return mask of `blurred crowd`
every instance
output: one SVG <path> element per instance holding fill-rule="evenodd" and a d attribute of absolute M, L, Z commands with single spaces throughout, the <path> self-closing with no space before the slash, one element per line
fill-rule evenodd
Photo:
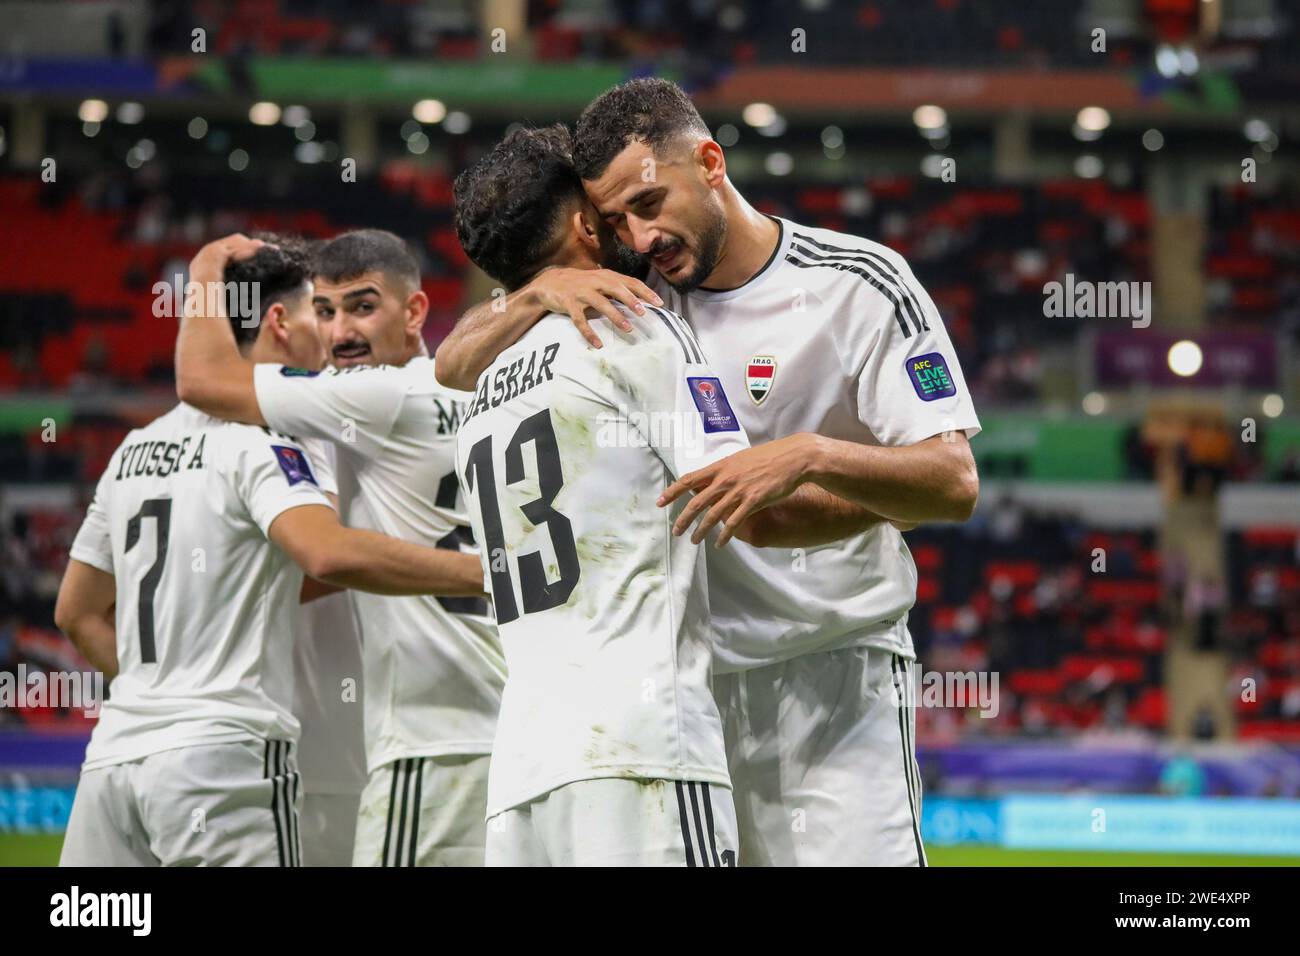
<path fill-rule="evenodd" d="M 968 526 L 921 529 L 907 536 L 921 576 L 911 627 L 925 671 L 998 673 L 1002 682 L 999 712 L 995 717 L 981 716 L 976 707 L 918 710 L 919 739 L 933 743 L 972 738 L 1086 736 L 1110 740 L 1163 735 L 1168 717 L 1164 670 L 1171 633 L 1189 609 L 1175 600 L 1157 531 L 1109 531 L 1092 528 L 1075 513 L 1034 509 L 1007 497 L 982 510 Z M 1294 528 L 1264 528 L 1230 532 L 1225 537 L 1228 578 L 1221 594 L 1197 611 L 1193 637 L 1201 649 L 1223 651 L 1230 662 L 1230 677 L 1222 692 L 1236 710 L 1237 735 L 1292 742 L 1300 740 L 1300 577 L 1300 536 Z M 1220 739 L 1226 731 L 1207 708 L 1194 717 L 1194 736 L 1204 740 Z M 1245 677 L 1254 682 L 1254 697 L 1240 699 Z M 1093 571 L 1098 547 L 1107 555 L 1103 571 Z"/>
<path fill-rule="evenodd" d="M 497 15 L 516 10 L 528 32 L 529 53 L 540 60 L 674 61 L 689 72 L 708 77 L 759 60 L 765 63 L 797 62 L 791 31 L 804 29 L 821 63 L 1027 67 L 1100 68 L 1090 47 L 1092 23 L 1107 22 L 1114 36 L 1108 51 L 1112 65 L 1129 66 L 1143 62 L 1156 42 L 1183 42 L 1197 29 L 1195 4 L 1077 5 L 1068 16 L 1058 5 L 1007 0 L 730 0 L 521 0 L 517 8 L 496 8 Z M 226 55 L 269 54 L 473 58 L 486 49 L 489 27 L 476 0 L 381 0 L 363 5 L 337 0 L 154 0 L 148 30 L 149 51 L 162 55 L 188 49 L 192 28 L 203 27 L 222 40 L 216 51 Z M 1255 23 L 1253 47 L 1265 62 L 1286 63 L 1286 39 L 1294 24 L 1281 21 L 1276 35 L 1260 31 L 1250 9 L 1240 14 L 1246 28 Z M 109 47 L 123 47 L 121 36 Z"/>

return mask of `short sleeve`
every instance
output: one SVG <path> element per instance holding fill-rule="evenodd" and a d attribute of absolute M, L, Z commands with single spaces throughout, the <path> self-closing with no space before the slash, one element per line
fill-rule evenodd
<path fill-rule="evenodd" d="M 981 429 L 957 356 L 934 303 L 903 260 L 897 258 L 887 263 L 891 281 L 880 281 L 880 289 L 861 292 L 871 300 L 866 308 L 850 308 L 852 341 L 848 347 L 856 366 L 856 400 L 859 419 L 883 446 L 911 445 L 945 432 L 961 430 L 970 438 Z"/>
<path fill-rule="evenodd" d="M 70 557 L 109 574 L 114 574 L 114 564 L 107 501 L 107 496 L 110 492 L 107 470 L 101 477 L 82 524 L 77 532 L 70 550 Z"/>
<path fill-rule="evenodd" d="M 246 426 L 237 439 L 237 449 L 228 473 L 237 495 L 264 534 L 268 534 L 270 526 L 279 515 L 293 508 L 308 505 L 331 506 L 320 487 L 315 464 L 304 446 L 285 436 Z"/>
<path fill-rule="evenodd" d="M 336 473 L 336 458 L 335 449 L 332 443 L 304 437 L 300 442 L 314 467 L 317 483 L 322 492 L 328 495 L 339 495 Z"/>
<path fill-rule="evenodd" d="M 363 454 L 372 454 L 380 449 L 393 427 L 406 396 L 406 379 L 399 370 L 389 366 L 360 367 L 344 369 L 329 368 L 318 373 L 276 364 L 261 363 L 255 366 L 254 381 L 258 403 L 264 419 L 275 430 L 301 438 L 316 438 L 346 446 L 353 445 Z"/>
<path fill-rule="evenodd" d="M 641 431 L 648 444 L 654 448 L 675 479 L 749 447 L 749 440 L 714 369 L 710 366 L 691 329 L 677 314 L 648 305 L 644 318 L 633 318 L 635 323 L 649 322 L 663 361 L 649 365 L 637 362 L 632 365 L 638 375 L 649 369 L 652 379 L 634 382 L 629 374 L 618 377 L 625 393 L 619 400 L 637 416 L 629 423 Z"/>

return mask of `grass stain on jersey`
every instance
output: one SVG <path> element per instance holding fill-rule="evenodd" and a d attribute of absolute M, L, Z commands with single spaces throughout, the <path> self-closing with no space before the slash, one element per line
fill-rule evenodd
<path fill-rule="evenodd" d="M 615 382 L 612 367 L 604 357 L 598 359 L 597 367 L 600 374 L 605 378 Z"/>
<path fill-rule="evenodd" d="M 551 417 L 558 445 L 566 465 L 580 457 L 584 462 L 591 458 L 594 451 L 593 428 L 593 416 L 576 412 L 561 405 L 556 405 L 551 407 Z"/>
<path fill-rule="evenodd" d="M 660 812 L 666 812 L 665 795 L 667 787 L 667 781 L 660 778 L 636 778 L 635 782 L 644 789 L 650 792 L 651 799 L 657 798 L 658 802 L 658 808 Z"/>
<path fill-rule="evenodd" d="M 586 567 L 614 563 L 633 550 L 626 538 L 616 531 L 606 534 L 595 534 L 577 537 L 575 547 L 580 565 Z M 575 607 L 586 619 L 593 620 L 598 616 L 601 608 L 610 606 L 608 602 L 599 600 L 600 595 L 591 588 L 583 588 L 579 582 L 579 602 Z M 626 599 L 626 579 L 615 594 L 614 600 L 616 604 Z"/>
<path fill-rule="evenodd" d="M 579 537 L 574 544 L 580 561 L 601 563 L 614 561 L 631 550 L 627 541 L 618 535 L 610 534 L 606 535 L 590 535 Z"/>
<path fill-rule="evenodd" d="M 640 748 L 625 741 L 610 739 L 604 727 L 600 725 L 593 725 L 591 729 L 592 736 L 583 754 L 584 760 L 593 768 L 601 768 L 614 764 L 634 762 L 641 754 Z M 618 776 L 635 777 L 635 772 L 619 772 Z"/>
<path fill-rule="evenodd" d="M 648 567 L 642 567 L 637 569 L 624 579 L 615 592 L 614 597 L 615 605 L 625 605 L 633 599 L 634 589 L 638 598 L 654 593 L 666 586 L 667 575 Z"/>

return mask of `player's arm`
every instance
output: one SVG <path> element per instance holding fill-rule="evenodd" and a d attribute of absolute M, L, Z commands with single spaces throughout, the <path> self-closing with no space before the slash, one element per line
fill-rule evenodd
<path fill-rule="evenodd" d="M 787 498 L 751 514 L 742 520 L 735 531 L 735 537 L 757 547 L 810 547 L 828 543 L 859 533 L 887 519 L 863 506 L 839 497 L 814 484 L 802 484 Z M 725 546 L 730 537 L 725 530 L 719 536 L 718 546 Z M 915 524 L 892 522 L 900 530 L 910 530 Z"/>
<path fill-rule="evenodd" d="M 746 451 L 683 478 L 668 490 L 669 501 L 687 489 L 697 492 L 676 523 L 680 533 L 698 515 L 705 515 L 693 537 L 701 538 L 715 522 L 725 522 L 721 542 L 755 512 L 795 494 L 795 490 L 811 483 L 902 526 L 933 521 L 965 521 L 972 515 L 978 497 L 979 479 L 967 437 L 980 429 L 958 361 L 936 307 L 900 257 L 886 264 L 895 281 L 884 290 L 862 283 L 836 327 L 845 374 L 854 385 L 858 417 L 879 443 L 872 445 L 802 432 Z"/>
<path fill-rule="evenodd" d="M 325 583 L 305 574 L 300 592 L 299 600 L 300 604 L 307 604 L 320 598 L 343 592 L 346 588 Z"/>
<path fill-rule="evenodd" d="M 115 614 L 116 591 L 115 576 L 74 558 L 69 560 L 59 591 L 54 612 L 55 624 L 73 643 L 84 657 L 110 681 L 116 677 L 118 669 L 116 649 Z"/>
<path fill-rule="evenodd" d="M 330 585 L 389 595 L 435 594 L 442 596 L 483 596 L 483 579 L 479 556 L 452 550 L 429 548 L 364 529 L 348 528 L 340 524 L 336 513 L 327 505 L 304 505 L 281 512 L 270 525 L 269 536 L 309 576 Z"/>
<path fill-rule="evenodd" d="M 326 456 L 316 456 L 318 481 L 331 507 L 338 513 L 339 509 L 336 480 L 330 462 Z M 345 588 L 323 582 L 304 574 L 299 599 L 300 604 L 306 604 L 323 597 L 342 592 Z"/>
<path fill-rule="evenodd" d="M 861 504 L 895 521 L 917 524 L 932 521 L 966 521 L 973 515 L 979 494 L 979 477 L 969 441 L 962 431 L 953 431 L 934 436 L 913 445 L 896 447 L 872 446 L 808 435 L 812 451 L 807 469 L 808 479 L 831 492 Z"/>
<path fill-rule="evenodd" d="M 435 353 L 435 377 L 445 387 L 469 391 L 475 390 L 480 375 L 500 353 L 514 343 L 543 316 L 552 312 L 568 314 L 591 347 L 600 348 L 602 343 L 587 320 L 590 310 L 603 316 L 624 332 L 632 331 L 628 321 L 613 305 L 616 300 L 639 313 L 643 311 L 640 299 L 661 306 L 662 300 L 643 282 L 610 270 L 591 270 L 557 267 L 543 270 L 526 285 L 512 293 L 477 304 L 465 312 Z"/>
<path fill-rule="evenodd" d="M 836 497 L 866 509 L 877 521 L 883 519 L 910 526 L 931 521 L 965 521 L 972 515 L 978 496 L 979 480 L 967 438 L 959 431 L 936 436 L 910 446 L 881 447 L 801 433 L 743 451 L 684 476 L 667 488 L 660 500 L 666 506 L 686 491 L 696 492 L 675 522 L 674 533 L 681 534 L 700 518 L 691 538 L 698 542 L 720 521 L 724 526 L 719 545 L 737 533 L 752 515 L 794 495 L 796 490 L 811 482 L 831 495 L 812 497 L 812 512 L 816 512 L 818 499 L 827 506 L 824 529 L 833 541 L 870 525 L 865 515 L 846 519 L 842 531 L 835 535 L 833 510 L 845 511 L 833 502 Z"/>
<path fill-rule="evenodd" d="M 186 306 L 181 319 L 176 348 L 176 386 L 178 399 L 214 417 L 257 425 L 267 425 L 258 404 L 253 378 L 253 366 L 240 355 L 224 308 L 225 296 L 206 293 L 223 283 L 227 263 L 252 256 L 264 243 L 236 233 L 208 244 L 202 248 L 191 262 Z"/>

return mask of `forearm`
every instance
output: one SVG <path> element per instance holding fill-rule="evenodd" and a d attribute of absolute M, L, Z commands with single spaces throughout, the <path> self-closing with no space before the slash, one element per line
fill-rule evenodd
<path fill-rule="evenodd" d="M 179 399 L 214 417 L 254 424 L 265 424 L 256 400 L 252 365 L 240 355 L 229 320 L 221 306 L 209 311 L 209 303 L 225 302 L 222 296 L 208 295 L 207 290 L 217 288 L 222 282 L 222 274 L 211 271 L 197 271 L 191 275 L 191 282 L 200 294 L 187 299 L 178 334 L 176 349 L 176 386 Z"/>
<path fill-rule="evenodd" d="M 935 437 L 911 446 L 882 447 L 812 436 L 812 448 L 804 479 L 894 522 L 965 521 L 972 515 L 978 496 L 978 475 L 965 435 Z"/>
<path fill-rule="evenodd" d="M 86 614 L 64 625 L 64 631 L 82 655 L 95 669 L 103 673 L 105 680 L 110 682 L 116 677 L 118 669 L 115 623 L 111 615 Z"/>
<path fill-rule="evenodd" d="M 299 600 L 300 604 L 305 604 L 330 595 L 340 593 L 346 589 L 339 586 L 326 583 L 305 575 L 301 586 Z"/>
<path fill-rule="evenodd" d="M 526 285 L 515 292 L 503 297 L 495 297 L 472 307 L 463 314 L 452 331 L 439 346 L 435 354 L 435 377 L 445 387 L 468 391 L 474 390 L 481 374 L 500 353 L 516 341 L 545 314 L 545 309 Z"/>
<path fill-rule="evenodd" d="M 325 545 L 325 554 L 309 574 L 327 584 L 385 595 L 435 594 L 441 596 L 481 596 L 483 592 L 483 574 L 479 556 L 448 549 L 434 549 L 366 530 L 340 527 Z"/>
<path fill-rule="evenodd" d="M 754 514 L 738 537 L 757 547 L 811 547 L 853 536 L 887 519 L 859 504 L 849 501 L 815 484 L 804 484 L 787 498 Z"/>
<path fill-rule="evenodd" d="M 84 657 L 110 680 L 116 676 L 118 668 L 116 649 L 115 616 L 116 589 L 114 576 L 99 567 L 70 557 L 61 583 L 54 610 L 54 623 L 73 643 Z"/>

